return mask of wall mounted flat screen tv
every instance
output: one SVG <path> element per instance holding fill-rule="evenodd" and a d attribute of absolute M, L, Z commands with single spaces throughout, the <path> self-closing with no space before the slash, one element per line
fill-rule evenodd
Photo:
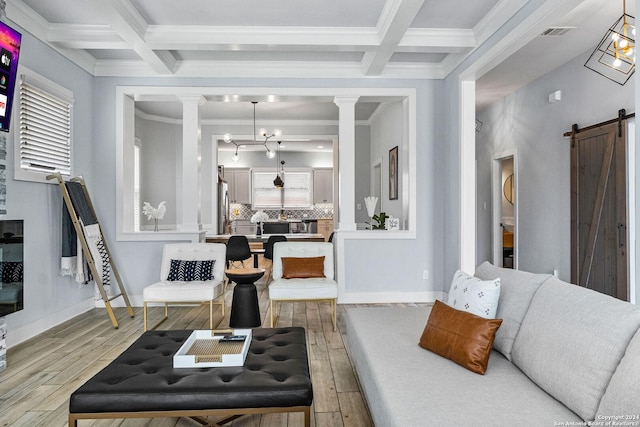
<path fill-rule="evenodd" d="M 11 114 L 15 87 L 17 75 L 18 61 L 21 43 L 21 34 L 2 22 L 0 22 L 0 131 L 9 132 Z"/>

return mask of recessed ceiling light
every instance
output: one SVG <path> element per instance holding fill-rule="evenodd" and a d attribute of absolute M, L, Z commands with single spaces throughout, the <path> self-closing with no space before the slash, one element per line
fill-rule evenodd
<path fill-rule="evenodd" d="M 325 147 L 321 145 L 318 145 L 317 147 L 318 149 L 322 149 Z"/>
<path fill-rule="evenodd" d="M 239 148 L 246 148 L 247 146 L 243 144 L 239 146 L 241 147 Z"/>
<path fill-rule="evenodd" d="M 280 148 L 284 148 L 287 146 L 283 144 L 282 145 L 281 143 Z"/>

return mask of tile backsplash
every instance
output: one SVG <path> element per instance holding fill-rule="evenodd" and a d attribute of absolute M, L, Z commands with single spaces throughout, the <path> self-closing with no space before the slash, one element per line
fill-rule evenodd
<path fill-rule="evenodd" d="M 285 209 L 284 212 L 288 220 L 289 219 L 310 219 L 329 218 L 333 217 L 333 204 L 316 204 L 312 210 L 291 210 Z M 249 220 L 256 211 L 251 209 L 251 204 L 244 204 L 230 203 L 230 220 L 245 219 Z M 280 212 L 279 210 L 263 210 L 271 219 L 278 219 Z"/>

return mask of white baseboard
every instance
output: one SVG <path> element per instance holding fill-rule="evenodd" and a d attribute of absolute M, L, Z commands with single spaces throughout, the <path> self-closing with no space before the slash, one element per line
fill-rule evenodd
<path fill-rule="evenodd" d="M 132 307 L 143 307 L 143 295 L 128 295 L 129 301 Z M 125 303 L 123 298 L 119 297 L 111 301 L 110 303 L 112 307 L 126 307 Z M 104 300 L 95 300 L 95 308 L 105 308 Z"/>
<path fill-rule="evenodd" d="M 129 295 L 129 301 L 132 307 L 143 307 L 143 295 Z M 118 298 L 111 301 L 111 306 L 114 308 L 121 308 L 125 307 L 124 298 Z M 95 300 L 95 308 L 105 308 L 104 300 Z M 148 306 L 164 306 L 164 303 L 149 303 Z M 188 305 L 190 304 L 185 304 L 179 303 L 180 306 Z M 194 306 L 200 303 L 193 303 Z M 172 305 L 171 303 L 168 305 Z"/>
<path fill-rule="evenodd" d="M 429 303 L 433 302 L 437 299 L 446 300 L 446 293 L 441 291 L 432 291 L 430 292 L 339 292 L 338 299 L 338 304 L 381 303 Z M 129 298 L 132 307 L 143 307 L 143 295 L 130 295 Z M 123 298 L 119 298 L 110 302 L 112 307 L 125 307 Z M 95 307 L 100 308 L 106 307 L 101 299 L 95 302 Z"/>
<path fill-rule="evenodd" d="M 339 292 L 338 299 L 338 304 L 371 304 L 378 303 L 382 304 L 387 303 L 426 303 L 433 302 L 437 299 L 443 300 L 445 293 L 440 291 L 435 291 L 431 292 Z"/>
<path fill-rule="evenodd" d="M 92 298 L 80 302 L 59 312 L 55 313 L 24 326 L 14 329 L 8 329 L 6 338 L 7 348 L 10 348 L 23 342 L 72 318 L 88 311 L 95 307 L 94 299 Z"/>

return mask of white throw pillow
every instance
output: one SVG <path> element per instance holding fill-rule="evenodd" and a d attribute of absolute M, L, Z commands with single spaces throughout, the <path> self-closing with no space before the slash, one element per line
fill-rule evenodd
<path fill-rule="evenodd" d="M 450 307 L 477 315 L 484 318 L 491 319 L 495 319 L 500 293 L 500 278 L 487 281 L 483 281 L 458 270 L 454 275 L 449 292 L 447 303 Z"/>

